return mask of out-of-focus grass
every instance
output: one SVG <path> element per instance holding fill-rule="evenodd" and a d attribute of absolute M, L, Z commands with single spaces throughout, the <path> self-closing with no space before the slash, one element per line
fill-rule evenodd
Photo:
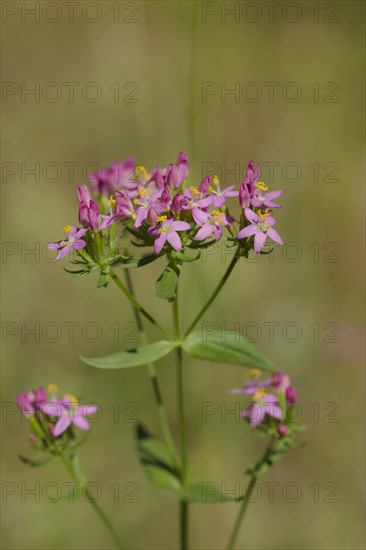
<path fill-rule="evenodd" d="M 213 17 L 203 24 L 200 17 L 201 3 L 196 2 L 196 33 L 194 37 L 190 2 L 139 2 L 138 24 L 112 23 L 109 2 L 102 2 L 103 18 L 93 25 L 77 16 L 74 23 L 21 22 L 16 16 L 3 25 L 3 80 L 28 83 L 98 82 L 103 92 L 100 102 L 88 103 L 77 93 L 73 104 L 64 95 L 58 103 L 10 97 L 3 107 L 3 127 L 9 137 L 3 148 L 3 161 L 33 165 L 54 162 L 63 167 L 60 181 L 51 184 L 52 170 L 36 183 L 29 174 L 24 183 L 20 172 L 3 183 L 3 240 L 24 250 L 57 239 L 61 227 L 76 220 L 75 186 L 82 181 L 80 166 L 93 161 L 103 166 L 130 153 L 148 167 L 173 161 L 180 149 L 190 152 L 193 182 L 199 182 L 205 163 L 218 163 L 220 180 L 239 183 L 236 175 L 223 173 L 221 162 L 230 170 L 239 162 L 242 169 L 250 159 L 279 162 L 272 183 L 284 189 L 277 226 L 286 243 L 296 243 L 286 256 L 277 248 L 273 263 L 267 258 L 239 265 L 219 299 L 206 315 L 206 321 L 239 328 L 255 339 L 260 328 L 258 345 L 271 356 L 281 369 L 289 372 L 298 390 L 304 418 L 309 424 L 307 447 L 290 455 L 269 474 L 267 481 L 277 482 L 274 504 L 270 502 L 268 486 L 262 486 L 262 498 L 251 506 L 239 544 L 248 548 L 363 548 L 363 489 L 362 361 L 362 221 L 363 87 L 360 81 L 363 31 L 361 2 L 339 2 L 339 22 L 334 24 L 314 23 L 307 2 L 301 3 L 303 14 L 299 22 L 290 24 L 281 17 L 270 23 L 264 18 L 255 24 Z M 156 490 L 148 484 L 137 461 L 133 437 L 134 424 L 123 421 L 126 403 L 137 403 L 138 415 L 158 434 L 159 425 L 145 368 L 120 372 L 101 372 L 82 365 L 77 356 L 104 354 L 128 345 L 126 324 L 132 320 L 131 310 L 115 288 L 97 290 L 95 275 L 77 281 L 65 273 L 60 265 L 19 252 L 4 261 L 3 321 L 31 327 L 40 323 L 41 338 L 9 336 L 3 346 L 3 400 L 11 403 L 18 391 L 55 381 L 64 390 L 100 404 L 103 412 L 81 454 L 91 480 L 100 482 L 103 492 L 101 502 L 117 523 L 130 548 L 173 548 L 177 537 L 177 510 L 173 494 Z M 28 450 L 26 428 L 17 415 L 7 415 L 3 424 L 3 480 L 17 483 L 20 491 L 3 505 L 3 548 L 112 548 L 110 540 L 85 502 L 52 504 L 21 493 L 38 483 L 40 490 L 50 481 L 67 482 L 67 475 L 56 462 L 41 469 L 29 469 L 15 458 Z M 221 410 L 235 405 L 227 390 L 241 384 L 246 372 L 237 367 L 187 361 L 185 368 L 189 452 L 196 477 L 232 488 L 261 450 L 261 443 L 229 414 L 223 422 L 219 413 L 202 422 L 203 403 L 218 402 Z M 186 326 L 223 271 L 228 258 L 222 250 L 184 269 L 182 277 L 182 321 Z M 223 548 L 235 516 L 236 505 L 192 506 L 192 548 Z M 161 261 L 134 274 L 139 298 L 168 325 L 172 324 L 169 307 L 154 297 L 154 282 L 162 268 Z M 226 83 L 227 88 L 257 81 L 263 91 L 263 99 L 257 102 L 220 100 L 220 93 L 202 102 L 203 82 Z M 174 367 L 169 357 L 158 368 L 164 395 L 176 434 Z M 138 103 L 114 102 L 110 87 L 117 81 L 138 83 Z M 339 89 L 338 103 L 314 103 L 310 85 L 337 82 Z M 282 99 L 281 89 L 288 82 L 297 82 L 304 94 L 295 104 Z M 90 321 L 100 324 L 102 334 L 94 344 L 82 338 L 82 330 Z M 303 173 L 294 184 L 280 172 L 288 162 L 297 162 Z M 331 161 L 340 167 L 335 182 L 324 182 L 323 166 Z M 42 328 L 52 321 L 62 328 L 59 340 L 52 343 L 52 330 L 42 338 Z M 139 485 L 138 503 L 126 503 L 128 481 Z M 279 82 L 274 102 L 266 101 L 264 82 Z M 297 483 L 301 492 L 298 502 L 289 502 L 286 491 L 289 483 Z M 302 334 L 297 342 L 290 343 L 293 333 L 282 332 L 288 323 L 298 323 Z M 77 322 L 74 341 L 70 341 L 65 323 Z M 69 177 L 64 163 L 77 162 L 74 179 Z M 119 481 L 120 503 L 114 503 L 112 485 Z M 316 183 L 310 166 L 320 163 L 320 181 Z M 114 403 L 120 403 L 121 419 L 114 423 Z M 114 323 L 119 322 L 121 341 L 114 342 Z M 273 342 L 266 323 L 277 323 Z M 336 263 L 327 261 L 334 245 Z M 314 502 L 314 487 L 319 487 L 319 502 Z M 336 486 L 335 502 L 326 502 Z M 319 343 L 313 340 L 319 323 Z M 313 416 L 319 406 L 319 421 Z M 302 256 L 291 262 L 295 252 Z"/>

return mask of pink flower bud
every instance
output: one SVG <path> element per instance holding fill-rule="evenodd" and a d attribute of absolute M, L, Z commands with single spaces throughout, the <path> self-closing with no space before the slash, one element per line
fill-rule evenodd
<path fill-rule="evenodd" d="M 279 424 L 277 428 L 277 431 L 280 437 L 282 437 L 286 436 L 288 432 L 288 427 L 283 424 Z"/>

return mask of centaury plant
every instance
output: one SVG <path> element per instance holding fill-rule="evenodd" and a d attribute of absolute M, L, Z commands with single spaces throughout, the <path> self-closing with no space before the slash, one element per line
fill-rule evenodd
<path fill-rule="evenodd" d="M 132 368 L 145 365 L 150 378 L 162 429 L 163 440 L 153 436 L 144 424 L 139 424 L 136 431 L 137 446 L 141 463 L 150 481 L 161 488 L 174 491 L 179 502 L 181 549 L 188 549 L 188 505 L 199 502 L 220 503 L 236 500 L 239 510 L 227 547 L 233 549 L 255 483 L 271 466 L 297 445 L 294 434 L 302 428 L 296 420 L 296 392 L 287 375 L 277 369 L 271 360 L 239 334 L 223 331 L 203 335 L 196 327 L 225 284 L 240 258 L 248 258 L 250 254 L 267 254 L 270 250 L 266 245 L 267 239 L 281 245 L 282 239 L 274 227 L 276 221 L 273 214 L 280 206 L 275 202 L 283 191 L 269 191 L 264 182 L 259 181 L 259 167 L 249 162 L 243 181 L 237 191 L 234 185 L 222 189 L 218 178 L 206 176 L 198 185 L 188 186 L 189 165 L 186 153 L 180 152 L 175 163 L 163 168 L 159 166 L 149 172 L 130 158 L 89 175 L 90 190 L 86 185 L 78 186 L 79 225 L 66 225 L 63 230 L 66 236 L 48 247 L 57 252 L 56 261 L 72 253 L 70 260 L 75 269 L 65 269 L 76 277 L 83 277 L 95 270 L 99 273 L 98 287 L 106 287 L 112 280 L 132 305 L 140 337 L 141 346 L 102 357 L 81 359 L 89 366 L 104 369 Z M 263 458 L 245 471 L 252 479 L 245 493 L 235 499 L 220 492 L 206 491 L 205 482 L 194 480 L 188 459 L 185 426 L 183 359 L 185 355 L 195 359 L 240 365 L 249 368 L 248 378 L 241 389 L 231 390 L 231 394 L 243 394 L 249 402 L 243 404 L 243 419 L 253 431 L 267 438 L 268 442 Z M 77 483 L 76 493 L 81 492 L 86 483 L 77 460 L 78 439 L 75 428 L 88 431 L 89 425 L 84 416 L 96 412 L 96 407 L 79 405 L 74 397 L 68 395 L 58 400 L 55 387 L 49 387 L 49 398 L 43 388 L 18 396 L 18 403 L 30 423 L 32 447 L 51 458 L 59 455 Z M 179 276 L 183 267 L 199 259 L 202 250 L 221 240 L 232 250 L 232 259 L 209 299 L 201 308 L 185 331 L 181 328 L 178 301 Z M 172 334 L 142 305 L 135 295 L 131 273 L 159 259 L 165 257 L 166 265 L 155 285 L 156 296 L 171 303 L 174 330 Z M 165 408 L 154 363 L 171 353 L 175 354 L 177 386 L 177 412 L 179 420 L 179 445 L 177 449 Z M 110 521 L 90 497 L 91 502 L 119 546 L 121 542 Z M 149 342 L 143 326 L 146 319 L 162 335 L 158 341 Z M 229 211 L 229 201 L 238 199 L 241 212 L 237 220 Z M 42 461 L 22 458 L 33 465 Z M 262 372 L 270 373 L 264 381 Z"/>

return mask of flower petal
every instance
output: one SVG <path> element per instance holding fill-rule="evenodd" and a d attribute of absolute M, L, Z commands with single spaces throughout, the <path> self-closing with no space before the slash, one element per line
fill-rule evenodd
<path fill-rule="evenodd" d="M 67 415 L 60 417 L 58 421 L 56 423 L 53 429 L 53 434 L 56 438 L 57 437 L 67 430 L 71 423 L 71 418 Z"/>
<path fill-rule="evenodd" d="M 254 251 L 257 253 L 259 253 L 262 249 L 265 243 L 267 235 L 264 233 L 260 231 L 259 231 L 255 234 L 254 241 Z"/>
<path fill-rule="evenodd" d="M 254 235 L 258 230 L 255 224 L 250 224 L 241 230 L 237 235 L 237 239 L 242 239 L 249 236 Z"/>
<path fill-rule="evenodd" d="M 173 221 L 170 223 L 170 227 L 175 231 L 179 231 L 190 230 L 191 228 L 190 224 L 186 222 L 182 221 Z"/>
<path fill-rule="evenodd" d="M 245 217 L 251 222 L 253 223 L 257 223 L 260 219 L 260 218 L 254 211 L 249 208 L 245 208 L 244 213 L 245 213 Z"/>
<path fill-rule="evenodd" d="M 177 232 L 173 231 L 167 233 L 167 240 L 176 251 L 179 252 L 182 250 L 182 243 L 180 238 Z"/>
<path fill-rule="evenodd" d="M 87 431 L 91 430 L 90 429 L 90 425 L 88 421 L 80 415 L 76 415 L 75 413 L 75 415 L 73 419 L 74 426 L 75 425 L 82 430 Z"/>
<path fill-rule="evenodd" d="M 157 256 L 161 251 L 166 241 L 167 235 L 167 233 L 161 233 L 159 237 L 155 240 L 154 245 L 154 251 Z"/>
<path fill-rule="evenodd" d="M 273 228 L 270 228 L 267 232 L 267 234 L 271 239 L 279 244 L 283 245 L 283 242 L 280 236 L 277 231 Z"/>
<path fill-rule="evenodd" d="M 196 240 L 200 241 L 204 240 L 209 236 L 211 235 L 215 227 L 208 223 L 205 223 L 197 233 L 194 238 Z"/>

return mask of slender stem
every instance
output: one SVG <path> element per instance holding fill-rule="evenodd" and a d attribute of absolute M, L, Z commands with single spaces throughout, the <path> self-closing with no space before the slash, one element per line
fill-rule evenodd
<path fill-rule="evenodd" d="M 244 500 L 243 500 L 238 513 L 229 541 L 227 546 L 227 550 L 233 550 L 235 545 L 240 528 L 248 506 L 250 497 L 256 481 L 256 476 L 252 476 L 250 481 L 248 490 L 246 492 Z"/>
<path fill-rule="evenodd" d="M 110 275 L 112 279 L 129 300 L 133 305 L 136 310 L 137 310 L 147 319 L 166 337 L 170 340 L 170 335 L 138 302 L 134 296 L 130 292 L 116 274 L 113 269 L 110 269 Z"/>
<path fill-rule="evenodd" d="M 227 550 L 233 550 L 239 533 L 239 531 L 249 503 L 251 494 L 255 486 L 258 477 L 255 471 L 251 477 L 248 490 L 247 490 L 239 510 L 233 529 L 231 533 L 227 547 Z M 262 458 L 258 464 L 257 467 L 261 464 L 266 461 L 267 457 L 271 450 L 274 440 L 275 439 L 271 438 L 269 443 Z"/>
<path fill-rule="evenodd" d="M 173 456 L 176 455 L 175 447 L 170 428 L 166 411 L 164 405 L 156 371 L 154 363 L 151 362 L 147 364 L 148 372 L 152 386 L 162 429 L 165 441 Z M 135 306 L 133 309 L 137 327 L 140 335 L 141 343 L 145 346 L 148 342 L 148 338 L 144 330 L 143 323 L 140 312 Z M 129 270 L 125 270 L 126 284 L 131 295 L 135 297 L 132 279 Z"/>
<path fill-rule="evenodd" d="M 215 299 L 225 284 L 236 264 L 240 256 L 237 250 L 234 256 L 225 273 L 207 302 L 206 303 L 196 317 L 189 327 L 184 336 L 185 339 L 192 331 Z"/>
<path fill-rule="evenodd" d="M 181 452 L 182 474 L 181 481 L 184 486 L 187 482 L 187 467 L 186 444 L 185 432 L 184 409 L 184 396 L 182 351 L 179 346 L 176 350 L 176 369 L 178 405 L 178 412 L 180 435 Z M 188 502 L 180 501 L 180 546 L 181 550 L 188 550 Z M 177 293 L 173 303 L 173 320 L 176 340 L 180 340 L 180 327 L 178 301 L 178 288 Z"/>
<path fill-rule="evenodd" d="M 88 499 L 88 501 L 92 506 L 111 535 L 118 549 L 124 550 L 124 547 L 118 534 L 108 517 L 95 500 L 87 487 L 84 492 Z M 85 484 L 85 480 L 81 477 L 80 473 L 79 468 L 74 468 L 72 462 L 62 453 L 60 456 L 65 466 L 73 479 L 83 488 Z"/>

